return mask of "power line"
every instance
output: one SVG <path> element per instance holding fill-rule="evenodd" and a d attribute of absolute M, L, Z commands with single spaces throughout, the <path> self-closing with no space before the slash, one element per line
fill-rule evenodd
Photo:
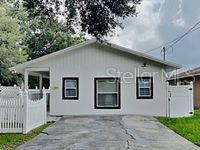
<path fill-rule="evenodd" d="M 164 46 L 163 49 L 161 52 L 162 53 L 163 51 L 163 58 L 165 62 L 166 58 L 166 53 L 169 48 L 172 48 L 172 52 L 173 50 L 173 46 L 176 44 L 187 35 L 195 31 L 200 28 L 200 27 L 198 27 L 195 29 L 194 29 L 199 23 L 200 25 L 200 21 L 198 22 L 184 34 L 181 36 L 166 48 Z"/>
<path fill-rule="evenodd" d="M 187 31 L 187 32 L 180 36 L 168 42 L 164 43 L 164 44 L 157 47 L 149 50 L 148 51 L 144 51 L 147 53 L 158 49 L 168 45 L 169 44 L 176 41 L 176 40 L 180 41 L 183 37 L 195 31 L 200 28 L 200 27 L 198 27 L 194 29 L 194 27 L 196 27 L 199 23 L 200 25 L 200 21 L 196 24 L 194 25 L 196 26 L 194 26 Z"/>
<path fill-rule="evenodd" d="M 200 25 L 200 21 L 198 21 L 193 27 L 189 29 L 186 33 L 181 36 L 175 41 L 171 44 L 169 46 L 167 49 L 170 47 L 172 47 L 182 39 L 187 35 L 195 31 L 193 31 L 193 30 L 199 23 Z M 195 29 L 196 32 L 197 29 Z M 198 28 L 200 28 L 199 26 Z"/>
<path fill-rule="evenodd" d="M 148 53 L 152 51 L 158 50 L 158 49 L 166 47 L 165 49 L 167 50 L 168 49 L 173 46 L 177 43 L 187 35 L 199 29 L 200 27 L 200 26 L 198 27 L 196 26 L 200 24 L 200 21 L 199 21 L 186 32 L 182 35 L 174 39 L 159 46 L 149 50 L 145 51 L 144 52 L 144 53 Z M 169 45 L 168 47 L 166 46 Z M 196 27 L 198 28 L 195 28 Z M 173 44 L 170 44 L 171 43 Z"/>

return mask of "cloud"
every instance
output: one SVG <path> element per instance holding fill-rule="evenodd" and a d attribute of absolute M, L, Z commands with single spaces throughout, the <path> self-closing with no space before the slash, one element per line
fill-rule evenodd
<path fill-rule="evenodd" d="M 106 38 L 110 41 L 132 49 L 137 50 L 142 52 L 151 49 L 171 40 L 184 33 L 200 19 L 200 1 L 196 0 L 143 0 L 141 4 L 138 7 L 139 15 L 136 17 L 131 17 L 124 20 L 123 21 L 124 30 L 118 29 L 115 30 L 116 36 Z M 200 58 L 200 40 L 199 42 L 200 30 L 193 33 L 189 35 L 182 40 L 173 47 L 173 54 L 171 49 L 167 55 L 168 60 L 181 64 L 184 66 L 200 65 L 199 56 Z M 162 58 L 160 51 L 162 48 L 152 52 L 150 54 L 157 57 Z"/>
<path fill-rule="evenodd" d="M 137 17 L 132 17 L 128 18 L 123 21 L 124 30 L 117 29 L 116 31 L 117 35 L 113 37 L 107 38 L 112 42 L 114 42 L 119 43 L 124 46 L 126 46 L 130 48 L 135 48 L 140 49 L 142 48 L 140 43 L 146 42 L 149 43 L 149 47 L 154 46 L 159 43 L 160 43 L 160 39 L 159 37 L 156 29 L 159 23 L 160 23 L 159 15 L 160 3 L 163 1 L 161 0 L 154 0 L 153 2 L 151 1 L 145 0 L 147 1 L 143 1 L 141 5 L 138 6 L 138 9 L 139 13 Z M 156 42 L 154 43 L 150 43 L 151 39 L 156 39 Z"/>
<path fill-rule="evenodd" d="M 177 26 L 184 27 L 185 25 L 185 21 L 183 19 L 182 14 L 183 10 L 182 7 L 183 1 L 181 0 L 179 0 L 178 9 L 178 10 L 175 16 L 173 21 L 172 21 L 175 26 Z"/>

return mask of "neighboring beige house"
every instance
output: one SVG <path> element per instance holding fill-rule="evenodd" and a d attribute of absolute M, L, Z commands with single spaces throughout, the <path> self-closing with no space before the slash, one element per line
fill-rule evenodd
<path fill-rule="evenodd" d="M 161 60 L 143 53 L 142 53 L 129 49 L 113 44 L 104 42 L 99 42 L 93 39 L 62 50 L 16 66 L 10 69 L 16 72 L 24 74 L 25 80 L 25 88 L 28 88 L 28 75 L 37 75 L 41 77 L 49 78 L 50 82 L 50 115 L 86 115 L 109 114 L 132 114 L 149 115 L 166 116 L 168 112 L 167 105 L 167 90 L 166 77 L 163 71 L 168 72 L 180 68 L 180 66 L 173 63 Z"/>
<path fill-rule="evenodd" d="M 177 77 L 172 77 L 169 81 L 171 85 L 176 84 L 176 82 L 179 84 L 184 85 L 188 85 L 192 80 L 193 84 L 193 88 L 194 102 L 194 106 L 197 110 L 198 109 L 200 108 L 200 67 L 195 67 L 197 68 L 189 69 L 177 75 Z"/>

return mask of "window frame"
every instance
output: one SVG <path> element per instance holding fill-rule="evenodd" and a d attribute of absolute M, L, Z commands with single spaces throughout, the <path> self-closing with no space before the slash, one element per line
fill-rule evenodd
<path fill-rule="evenodd" d="M 79 78 L 77 77 L 63 77 L 62 82 L 62 86 L 63 90 L 62 91 L 62 96 L 63 100 L 78 100 L 79 98 Z M 76 96 L 66 96 L 66 90 L 65 86 L 66 80 L 75 80 L 77 84 L 76 93 L 77 93 Z"/>
<path fill-rule="evenodd" d="M 97 109 L 121 109 L 121 89 L 120 78 L 118 77 L 97 77 L 99 78 L 94 78 L 94 108 Z M 112 93 L 110 94 L 115 93 L 117 93 L 117 101 L 118 105 L 116 106 L 98 106 L 98 93 L 97 89 L 98 89 L 97 85 L 97 81 L 100 80 L 114 80 L 112 79 L 117 80 L 117 85 L 118 87 L 117 92 L 106 92 L 108 93 Z M 102 93 L 107 93 L 105 92 L 99 92 Z"/>
<path fill-rule="evenodd" d="M 154 92 L 153 87 L 153 77 L 138 77 L 136 78 L 136 82 L 137 90 L 136 91 L 137 99 L 153 99 L 153 90 Z M 150 79 L 150 88 L 151 92 L 150 90 L 150 95 L 148 96 L 140 95 L 140 91 L 139 82 L 140 79 Z"/>

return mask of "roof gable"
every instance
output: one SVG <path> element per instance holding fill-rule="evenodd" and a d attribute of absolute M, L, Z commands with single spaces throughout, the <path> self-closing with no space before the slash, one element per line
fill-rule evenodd
<path fill-rule="evenodd" d="M 30 65 L 41 61 L 44 60 L 51 58 L 55 56 L 61 55 L 72 50 L 74 50 L 82 47 L 85 46 L 95 43 L 97 43 L 108 46 L 120 51 L 137 56 L 143 58 L 150 60 L 157 63 L 162 64 L 169 68 L 171 68 L 171 70 L 177 69 L 181 68 L 181 66 L 167 61 L 164 61 L 162 60 L 149 55 L 130 49 L 114 44 L 102 41 L 103 42 L 100 42 L 95 39 L 91 39 L 91 40 L 86 41 L 76 45 L 66 48 L 50 54 L 46 55 L 30 61 L 20 64 L 19 64 L 15 66 L 10 68 L 10 70 L 13 70 L 19 72 L 17 71 L 22 70 L 27 67 L 25 66 L 30 66 Z"/>

